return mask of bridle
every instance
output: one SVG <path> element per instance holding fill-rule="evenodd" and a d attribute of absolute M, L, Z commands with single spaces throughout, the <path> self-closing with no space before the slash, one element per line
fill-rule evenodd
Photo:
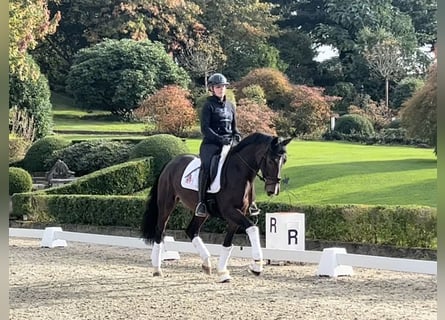
<path fill-rule="evenodd" d="M 264 154 L 261 159 L 258 165 L 259 165 L 259 169 L 257 170 L 253 169 L 237 152 L 236 156 L 240 159 L 242 163 L 248 167 L 252 172 L 254 172 L 257 177 L 267 185 L 275 184 L 279 184 L 282 178 L 278 177 L 262 176 L 259 172 L 261 168 L 262 163 L 265 161 L 266 156 L 269 152 L 270 147 Z M 281 158 L 284 156 L 280 156 L 280 161 L 281 163 Z"/>

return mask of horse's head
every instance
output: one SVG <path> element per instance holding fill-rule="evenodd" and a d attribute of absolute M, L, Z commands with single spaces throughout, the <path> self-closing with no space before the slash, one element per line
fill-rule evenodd
<path fill-rule="evenodd" d="M 274 137 L 269 146 L 261 162 L 260 167 L 264 180 L 265 184 L 265 190 L 268 196 L 277 195 L 279 194 L 280 189 L 281 171 L 282 167 L 286 161 L 287 155 L 286 146 L 293 138 L 281 139 L 283 138 Z"/>

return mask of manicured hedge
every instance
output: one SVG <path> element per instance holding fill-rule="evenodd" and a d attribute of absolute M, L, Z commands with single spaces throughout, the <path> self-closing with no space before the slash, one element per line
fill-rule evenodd
<path fill-rule="evenodd" d="M 94 195 L 98 194 L 107 195 L 126 195 L 134 193 L 142 189 L 149 187 L 151 179 L 151 158 L 144 158 L 115 165 L 92 173 L 79 178 L 73 182 L 59 187 L 55 187 L 38 191 L 44 194 L 85 194 Z"/>
<path fill-rule="evenodd" d="M 430 207 L 408 206 L 316 205 L 296 207 L 284 204 L 258 202 L 263 212 L 259 217 L 258 225 L 263 235 L 265 224 L 265 212 L 300 212 L 305 213 L 306 221 L 306 239 L 392 245 L 404 247 L 437 248 L 437 234 L 436 230 L 437 210 Z M 47 195 L 36 193 L 22 193 L 13 196 L 13 216 L 19 217 L 25 213 L 31 221 L 100 225 L 123 226 L 139 228 L 146 201 L 146 197 L 122 196 L 62 195 Z M 191 218 L 191 213 L 181 206 L 177 206 L 168 224 L 168 229 L 177 230 L 185 230 Z M 224 232 L 226 223 L 218 219 L 209 219 L 203 227 L 204 232 Z"/>

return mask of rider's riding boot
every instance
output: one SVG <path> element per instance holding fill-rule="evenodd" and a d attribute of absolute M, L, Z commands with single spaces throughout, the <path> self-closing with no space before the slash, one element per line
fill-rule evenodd
<path fill-rule="evenodd" d="M 254 201 L 253 200 L 249 208 L 250 215 L 255 216 L 253 215 L 258 215 L 260 213 L 260 209 L 259 209 Z"/>
<path fill-rule="evenodd" d="M 207 189 L 207 182 L 208 178 L 206 173 L 205 171 L 201 169 L 199 173 L 199 177 L 198 196 L 198 204 L 195 211 L 195 215 L 201 217 L 206 217 L 207 215 L 207 209 L 205 203 L 205 196 Z"/>

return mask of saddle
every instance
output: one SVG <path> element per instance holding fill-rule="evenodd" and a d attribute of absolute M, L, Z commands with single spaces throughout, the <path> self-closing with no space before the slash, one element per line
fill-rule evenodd
<path fill-rule="evenodd" d="M 221 183 L 220 184 L 221 172 L 222 168 L 225 161 L 228 153 L 230 149 L 230 145 L 224 145 L 222 149 L 221 153 L 213 156 L 211 160 L 210 171 L 209 173 L 210 177 L 210 186 L 206 193 L 216 193 L 220 191 Z M 201 163 L 200 158 L 197 157 L 188 164 L 183 173 L 181 180 L 181 185 L 183 188 L 198 191 L 198 185 L 199 171 Z"/>

